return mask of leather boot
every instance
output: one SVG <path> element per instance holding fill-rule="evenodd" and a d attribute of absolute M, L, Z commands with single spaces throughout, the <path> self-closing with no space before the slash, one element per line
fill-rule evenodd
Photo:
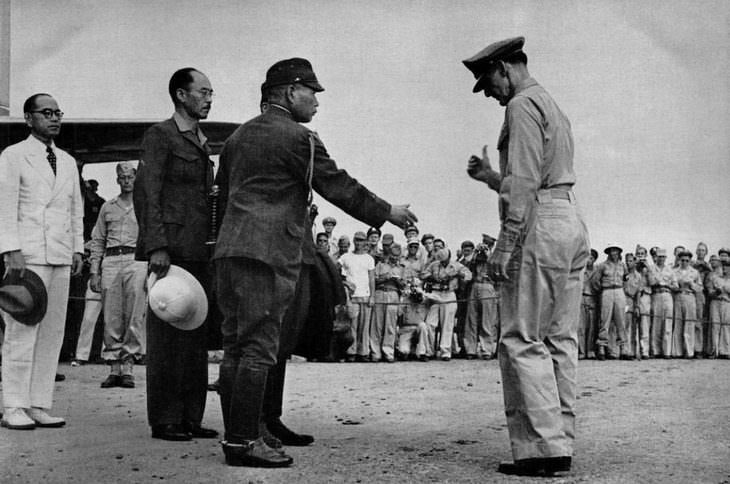
<path fill-rule="evenodd" d="M 238 442 L 254 440 L 260 437 L 259 428 L 268 370 L 246 366 L 243 362 L 239 362 L 231 390 L 228 421 L 226 427 L 225 440 L 232 442 Z"/>

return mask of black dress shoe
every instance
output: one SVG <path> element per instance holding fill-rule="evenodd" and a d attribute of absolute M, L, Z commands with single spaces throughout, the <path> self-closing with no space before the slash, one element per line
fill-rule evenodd
<path fill-rule="evenodd" d="M 572 460 L 571 456 L 561 456 L 563 457 L 541 458 L 533 458 L 517 460 L 513 463 L 500 463 L 498 467 L 498 472 L 508 475 L 526 476 L 533 477 L 553 477 L 560 473 L 564 473 L 570 471 Z"/>
<path fill-rule="evenodd" d="M 266 422 L 266 425 L 270 433 L 281 441 L 283 445 L 294 446 L 306 446 L 314 442 L 314 437 L 306 434 L 297 434 L 284 425 L 279 418 L 277 418 Z"/>
<path fill-rule="evenodd" d="M 111 374 L 101 383 L 100 387 L 103 388 L 109 388 L 116 387 L 120 386 L 121 382 L 121 375 Z"/>
<path fill-rule="evenodd" d="M 190 441 L 192 438 L 191 434 L 183 429 L 180 425 L 172 424 L 168 424 L 164 425 L 156 425 L 152 427 L 152 438 L 153 438 L 171 441 Z"/>
<path fill-rule="evenodd" d="M 218 432 L 215 430 L 203 427 L 199 425 L 187 423 L 189 424 L 183 424 L 182 429 L 188 433 L 194 438 L 214 438 L 218 437 Z"/>
<path fill-rule="evenodd" d="M 223 449 L 226 463 L 231 466 L 263 467 L 272 468 L 288 467 L 294 461 L 291 457 L 266 445 L 261 437 L 257 439 L 240 444 L 229 443 L 225 441 L 221 442 Z"/>
<path fill-rule="evenodd" d="M 134 377 L 131 375 L 121 375 L 118 386 L 124 388 L 135 388 L 135 384 Z"/>
<path fill-rule="evenodd" d="M 220 380 L 218 379 L 213 382 L 208 384 L 207 387 L 207 389 L 208 391 L 219 392 L 220 386 Z"/>

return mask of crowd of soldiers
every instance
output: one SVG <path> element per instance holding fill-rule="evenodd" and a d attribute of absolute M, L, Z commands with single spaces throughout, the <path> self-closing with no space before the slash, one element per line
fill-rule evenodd
<path fill-rule="evenodd" d="M 499 284 L 487 276 L 487 261 L 496 240 L 484 233 L 480 244 L 464 241 L 454 255 L 443 240 L 429 233 L 419 236 L 419 229 L 412 225 L 406 229 L 404 247 L 390 234 L 383 234 L 376 228 L 355 232 L 353 237 L 333 235 L 336 222 L 331 216 L 322 220 L 323 231 L 316 234 L 317 248 L 328 254 L 341 270 L 349 301 L 337 310 L 337 318 L 349 323 L 351 344 L 340 360 L 362 362 L 440 359 L 444 362 L 457 357 L 488 360 L 496 357 L 500 315 Z M 605 248 L 606 260 L 598 264 L 598 252 L 593 249 L 585 271 L 582 306 L 578 329 L 580 358 L 597 359 L 694 358 L 730 358 L 730 249 L 722 248 L 708 258 L 707 244 L 699 243 L 695 254 L 678 245 L 674 251 L 675 261 L 669 266 L 665 249 L 637 246 L 635 252 L 624 254 L 619 246 Z"/>

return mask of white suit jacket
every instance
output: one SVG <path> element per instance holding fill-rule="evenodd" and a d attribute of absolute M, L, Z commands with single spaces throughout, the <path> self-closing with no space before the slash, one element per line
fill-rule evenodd
<path fill-rule="evenodd" d="M 73 252 L 83 253 L 83 205 L 79 183 L 79 176 L 74 158 L 52 144 L 57 160 L 57 173 L 55 177 L 47 158 L 46 145 L 31 135 L 26 140 L 6 148 L 0 155 L 0 253 L 21 249 L 27 264 L 52 265 L 71 265 Z"/>

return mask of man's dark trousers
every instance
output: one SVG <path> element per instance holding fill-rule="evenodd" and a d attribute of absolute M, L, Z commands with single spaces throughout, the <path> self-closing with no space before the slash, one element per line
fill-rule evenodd
<path fill-rule="evenodd" d="M 308 264 L 303 264 L 296 287 L 294 297 L 285 314 L 282 322 L 279 351 L 276 364 L 269 369 L 262 413 L 264 421 L 268 422 L 280 418 L 283 410 L 283 395 L 287 361 L 298 344 L 300 334 L 309 311 L 312 266 Z"/>
<path fill-rule="evenodd" d="M 276 364 L 279 351 L 280 335 L 283 317 L 294 296 L 296 282 L 277 275 L 270 266 L 257 260 L 243 257 L 231 257 L 216 260 L 216 275 L 219 306 L 224 317 L 222 325 L 224 356 L 220 369 L 220 396 L 225 429 L 225 440 L 231 443 L 241 443 L 256 439 L 260 436 L 259 427 L 268 371 Z"/>
<path fill-rule="evenodd" d="M 187 423 L 197 426 L 201 424 L 204 412 L 207 394 L 207 350 L 206 335 L 208 331 L 207 322 L 195 330 L 187 331 L 180 330 L 161 320 L 148 307 L 147 318 L 147 403 L 148 419 L 150 426 Z M 210 287 L 209 263 L 199 262 L 172 261 L 172 263 L 190 272 L 208 292 Z"/>

